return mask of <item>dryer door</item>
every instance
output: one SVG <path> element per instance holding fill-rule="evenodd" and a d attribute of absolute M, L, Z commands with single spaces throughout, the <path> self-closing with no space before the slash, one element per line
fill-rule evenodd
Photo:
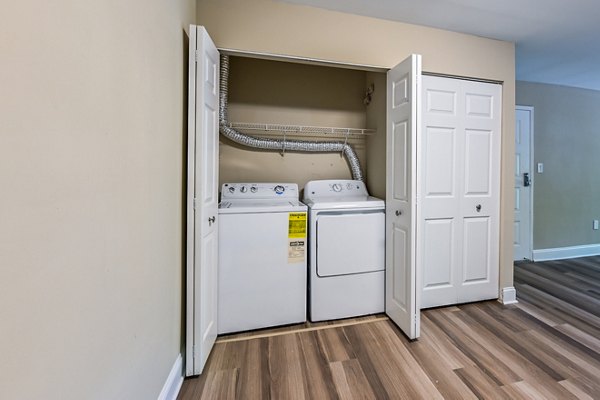
<path fill-rule="evenodd" d="M 317 275 L 322 277 L 380 271 L 385 269 L 385 215 L 383 211 L 357 212 L 331 214 L 327 213 L 319 213 L 316 220 L 317 246 Z"/>

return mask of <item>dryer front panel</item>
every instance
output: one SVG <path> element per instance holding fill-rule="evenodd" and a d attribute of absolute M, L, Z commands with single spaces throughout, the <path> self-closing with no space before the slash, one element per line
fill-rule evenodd
<path fill-rule="evenodd" d="M 336 276 L 381 271 L 385 269 L 385 213 L 381 211 L 330 213 L 318 213 L 316 223 L 316 272 L 319 277 Z"/>

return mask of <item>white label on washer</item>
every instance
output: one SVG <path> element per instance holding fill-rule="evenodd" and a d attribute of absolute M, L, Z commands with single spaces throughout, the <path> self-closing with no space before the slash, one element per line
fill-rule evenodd
<path fill-rule="evenodd" d="M 305 238 L 289 238 L 288 241 L 288 263 L 297 263 L 304 262 L 305 258 L 306 240 Z"/>

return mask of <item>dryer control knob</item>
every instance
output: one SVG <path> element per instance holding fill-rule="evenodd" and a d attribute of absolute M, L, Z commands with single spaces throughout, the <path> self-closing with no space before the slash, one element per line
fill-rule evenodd
<path fill-rule="evenodd" d="M 230 193 L 234 193 L 235 189 L 235 187 L 231 186 L 230 186 L 228 190 L 229 190 Z"/>
<path fill-rule="evenodd" d="M 246 193 L 247 191 L 247 187 L 245 186 L 241 186 L 240 191 L 242 193 Z"/>
<path fill-rule="evenodd" d="M 258 189 L 256 186 L 252 186 L 250 189 L 250 190 L 252 193 L 256 193 Z"/>
<path fill-rule="evenodd" d="M 340 192 L 342 189 L 342 185 L 337 183 L 332 185 L 332 188 L 334 192 Z"/>
<path fill-rule="evenodd" d="M 278 195 L 279 195 L 283 194 L 285 190 L 284 186 L 280 185 L 278 185 L 274 187 L 274 192 Z"/>

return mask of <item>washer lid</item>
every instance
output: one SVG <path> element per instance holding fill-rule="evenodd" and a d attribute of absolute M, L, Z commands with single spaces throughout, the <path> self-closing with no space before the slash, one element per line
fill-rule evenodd
<path fill-rule="evenodd" d="M 236 200 L 222 201 L 219 205 L 219 214 L 229 214 L 252 213 L 285 212 L 307 212 L 307 206 L 297 200 L 284 199 L 278 200 L 262 200 Z"/>

